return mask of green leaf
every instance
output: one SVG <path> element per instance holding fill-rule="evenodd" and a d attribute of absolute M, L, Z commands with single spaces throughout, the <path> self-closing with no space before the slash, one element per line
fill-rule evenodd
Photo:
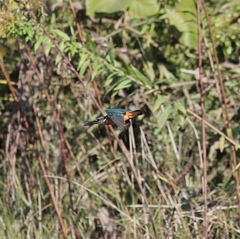
<path fill-rule="evenodd" d="M 225 147 L 225 137 L 220 137 L 219 142 L 219 149 L 221 153 L 222 153 Z"/>
<path fill-rule="evenodd" d="M 60 50 L 64 52 L 65 46 L 65 42 L 61 41 L 63 42 L 59 42 L 61 43 L 58 45 L 60 49 Z"/>
<path fill-rule="evenodd" d="M 95 55 L 98 56 L 98 51 L 96 47 L 96 44 L 92 41 L 92 37 L 88 34 L 87 33 L 85 37 L 86 39 L 86 45 L 89 51 Z"/>
<path fill-rule="evenodd" d="M 160 124 L 160 127 L 164 126 L 169 117 L 170 114 L 172 110 L 172 106 L 171 105 L 167 106 L 164 110 L 163 113 L 160 118 L 159 120 Z"/>
<path fill-rule="evenodd" d="M 178 5 L 176 9 L 166 9 L 167 15 L 170 21 L 170 24 L 176 27 L 181 33 L 181 35 L 179 41 L 187 46 L 192 47 L 197 47 L 198 42 L 197 33 L 197 16 L 195 2 L 192 0 L 180 0 Z"/>
<path fill-rule="evenodd" d="M 25 194 L 24 195 L 24 191 L 22 187 L 17 182 L 13 183 L 15 184 L 16 191 L 19 197 L 20 198 L 21 198 L 24 203 L 27 207 L 31 208 L 31 202 L 29 202 Z"/>
<path fill-rule="evenodd" d="M 161 79 L 161 83 L 169 83 L 169 80 L 166 80 L 169 79 L 175 79 L 175 77 L 167 68 L 164 64 L 158 64 L 158 68 L 161 73 L 161 75 L 163 75 L 166 79 Z M 165 80 L 166 82 L 163 81 Z"/>
<path fill-rule="evenodd" d="M 70 26 L 70 29 L 71 35 L 74 39 L 75 40 L 76 39 L 73 26 Z"/>
<path fill-rule="evenodd" d="M 78 61 L 77 70 L 80 70 L 81 67 L 84 63 L 89 57 L 88 56 L 85 52 L 82 52 L 80 55 L 80 60 Z"/>
<path fill-rule="evenodd" d="M 54 29 L 53 28 L 52 33 L 62 38 L 63 40 L 68 41 L 70 40 L 70 37 L 64 32 L 58 29 Z"/>
<path fill-rule="evenodd" d="M 99 62 L 96 58 L 92 64 L 93 71 L 91 77 L 91 81 L 95 79 L 96 76 L 105 71 L 105 70 L 100 62 Z"/>
<path fill-rule="evenodd" d="M 182 128 L 183 128 L 186 121 L 186 117 L 183 115 L 182 114 L 178 114 L 176 118 L 178 125 Z"/>
<path fill-rule="evenodd" d="M 121 89 L 127 88 L 131 86 L 132 85 L 132 81 L 128 79 L 125 79 L 121 81 L 116 87 L 115 89 L 114 87 L 114 91 L 119 91 Z"/>
<path fill-rule="evenodd" d="M 107 54 L 106 58 L 114 67 L 115 63 L 115 59 L 114 50 L 114 46 L 112 40 L 110 42 L 110 47 Z"/>
<path fill-rule="evenodd" d="M 81 74 L 79 75 L 83 77 L 90 63 L 90 59 L 89 59 L 85 61 L 83 61 L 85 62 L 81 65 L 79 74 Z"/>
<path fill-rule="evenodd" d="M 72 43 L 68 42 L 66 42 L 65 45 L 66 45 L 65 48 L 65 52 L 68 52 L 68 56 L 70 60 L 71 60 L 73 56 L 79 52 L 79 48 L 77 44 Z"/>
<path fill-rule="evenodd" d="M 46 57 L 48 57 L 51 49 L 53 45 L 53 44 L 50 38 L 48 38 L 47 37 L 46 42 L 44 45 L 45 47 L 44 48 Z"/>
<path fill-rule="evenodd" d="M 165 98 L 161 96 L 160 95 L 156 101 L 155 101 L 153 109 L 153 112 L 156 112 L 165 101 Z"/>
<path fill-rule="evenodd" d="M 119 91 L 119 90 L 130 87 L 133 83 L 131 80 L 126 77 L 120 77 L 122 78 L 116 77 L 118 78 L 115 78 L 113 82 L 114 82 L 113 84 L 108 90 L 105 94 L 106 95 L 113 90 L 115 91 L 113 95 L 112 96 L 112 97 L 118 93 Z"/>
<path fill-rule="evenodd" d="M 124 59 L 120 56 L 118 56 L 119 59 L 122 65 L 122 67 L 120 68 L 126 75 L 130 75 L 132 73 L 132 69 L 131 68 L 129 65 L 129 64 L 126 63 Z"/>
<path fill-rule="evenodd" d="M 175 106 L 178 110 L 179 111 L 183 114 L 185 115 L 186 114 L 186 110 L 182 103 L 178 101 L 175 101 L 174 104 Z"/>
<path fill-rule="evenodd" d="M 86 3 L 87 15 L 92 16 L 96 13 L 113 13 L 121 11 L 126 11 L 128 8 L 130 13 L 133 17 L 144 17 L 156 14 L 158 11 L 159 6 L 158 8 L 157 0 L 86 0 Z"/>
<path fill-rule="evenodd" d="M 153 15 L 157 13 L 159 8 L 159 6 L 157 2 L 157 0 L 134 0 L 136 1 L 132 1 L 129 7 L 129 11 L 131 14 L 133 16 L 137 18 L 138 17 L 145 17 Z"/>
<path fill-rule="evenodd" d="M 102 188 L 104 192 L 108 195 L 109 195 L 115 199 L 117 200 L 115 201 L 119 201 L 118 193 L 117 195 L 113 190 L 109 189 L 111 188 L 106 187 L 103 186 Z"/>
<path fill-rule="evenodd" d="M 150 89 L 152 86 L 152 85 L 149 79 L 143 74 L 135 68 L 133 66 L 129 66 L 124 60 L 123 58 L 119 57 L 120 60 L 122 64 L 121 70 L 127 75 L 132 76 L 134 78 L 134 82 L 135 82 L 142 85 L 148 86 Z"/>
<path fill-rule="evenodd" d="M 59 53 L 58 53 L 55 60 L 55 64 L 58 64 L 62 58 L 62 55 Z"/>
<path fill-rule="evenodd" d="M 135 0 L 86 0 L 86 3 L 87 15 L 92 16 L 94 16 L 95 13 L 112 13 L 121 11 L 125 11 L 130 5 L 133 2 L 135 2 Z"/>
<path fill-rule="evenodd" d="M 131 69 L 133 77 L 136 78 L 137 82 L 139 82 L 146 86 L 147 86 L 151 87 L 152 85 L 149 79 L 143 74 L 135 68 L 132 66 Z"/>
<path fill-rule="evenodd" d="M 108 76 L 104 84 L 104 86 L 110 85 L 115 78 L 118 77 L 119 74 L 116 72 L 114 72 Z"/>
<path fill-rule="evenodd" d="M 34 45 L 34 49 L 35 53 L 36 53 L 41 44 L 42 44 L 45 37 L 42 35 L 38 36 L 36 38 L 36 43 Z"/>
<path fill-rule="evenodd" d="M 146 72 L 147 76 L 151 81 L 152 82 L 154 82 L 156 77 L 155 71 L 156 72 L 154 68 L 154 63 L 152 62 L 146 61 L 148 62 L 144 63 L 144 71 Z"/>
<path fill-rule="evenodd" d="M 105 96 L 113 90 L 119 83 L 118 81 L 116 82 L 106 91 Z"/>

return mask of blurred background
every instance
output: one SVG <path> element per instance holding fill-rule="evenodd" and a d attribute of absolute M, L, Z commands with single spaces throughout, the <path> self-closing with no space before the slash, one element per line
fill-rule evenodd
<path fill-rule="evenodd" d="M 240 82 L 240 1 L 206 1 L 206 5 L 201 5 L 200 23 L 202 52 L 198 52 L 197 2 L 192 0 L 139 0 L 33 1 L 0 1 L 0 173 L 1 177 L 0 208 L 0 238 L 203 238 L 206 233 L 206 218 L 208 218 L 208 238 L 238 238 L 240 234 L 239 219 L 239 170 L 237 166 L 239 156 Z M 144 114 L 133 119 L 129 130 L 123 131 L 116 127 L 95 125 L 84 127 L 84 123 L 106 114 L 107 108 L 140 109 Z M 201 97 L 204 101 L 205 137 L 202 138 L 201 117 Z M 204 195 L 208 198 L 207 206 L 208 212 L 204 217 Z M 206 147 L 207 164 L 203 164 L 203 151 Z M 201 76 L 199 72 L 199 56 L 203 62 Z M 207 192 L 203 190 L 203 179 L 208 183 Z M 208 176 L 203 178 L 205 168 Z"/>

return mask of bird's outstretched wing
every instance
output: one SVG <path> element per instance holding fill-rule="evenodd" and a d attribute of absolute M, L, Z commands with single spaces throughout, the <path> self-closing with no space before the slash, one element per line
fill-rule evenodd
<path fill-rule="evenodd" d="M 109 118 L 119 127 L 120 127 L 121 130 L 125 130 L 129 128 L 130 124 L 130 121 L 128 120 L 124 120 L 124 115 L 125 115 L 127 111 L 120 109 L 107 109 L 106 112 Z"/>

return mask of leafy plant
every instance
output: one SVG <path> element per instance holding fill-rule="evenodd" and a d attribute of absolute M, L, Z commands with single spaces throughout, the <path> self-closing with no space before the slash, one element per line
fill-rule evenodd
<path fill-rule="evenodd" d="M 86 0 L 86 6 L 81 2 L 32 2 L 9 4 L 2 9 L 9 9 L 9 15 L 0 14 L 0 32 L 2 45 L 0 82 L 1 99 L 0 135 L 1 183 L 0 206 L 1 210 L 0 231 L 1 238 L 117 238 L 128 238 L 130 234 L 135 238 L 187 238 L 204 237 L 203 223 L 204 219 L 202 206 L 204 198 L 202 180 L 202 145 L 206 144 L 207 160 L 209 238 L 237 238 L 239 229 L 237 221 L 238 214 L 236 198 L 237 192 L 232 165 L 232 147 L 239 153 L 239 82 L 238 78 L 239 44 L 237 22 L 239 18 L 239 3 L 225 1 L 208 3 L 207 8 L 216 45 L 212 46 L 205 12 L 201 12 L 203 58 L 203 90 L 199 85 L 199 77 L 197 43 L 197 13 L 194 1 L 154 1 L 134 0 L 130 1 Z M 106 108 L 141 109 L 144 115 L 132 119 L 129 131 L 121 132 L 116 127 L 100 126 L 83 127 L 84 123 L 105 114 Z M 204 99 L 206 141 L 202 142 L 201 117 L 201 95 Z M 219 83 L 219 75 L 214 55 L 214 47 L 219 55 L 219 68 L 224 76 L 224 98 Z M 223 98 L 227 103 L 233 137 L 223 115 Z M 9 44 L 11 38 L 16 39 Z"/>

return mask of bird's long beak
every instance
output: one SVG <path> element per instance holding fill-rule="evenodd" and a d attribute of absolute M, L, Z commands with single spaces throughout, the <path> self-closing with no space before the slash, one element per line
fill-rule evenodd
<path fill-rule="evenodd" d="M 93 125 L 98 123 L 98 121 L 96 120 L 92 121 L 91 121 L 84 124 L 84 126 L 88 126 Z"/>

